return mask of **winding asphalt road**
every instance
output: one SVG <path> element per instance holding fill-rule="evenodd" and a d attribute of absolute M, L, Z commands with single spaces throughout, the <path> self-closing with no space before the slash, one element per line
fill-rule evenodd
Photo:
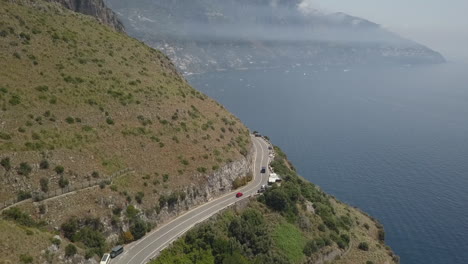
<path fill-rule="evenodd" d="M 111 264 L 145 264 L 155 257 L 175 240 L 194 226 L 199 223 L 209 218 L 221 210 L 239 201 L 256 194 L 258 189 L 268 181 L 269 145 L 263 138 L 251 136 L 254 146 L 253 169 L 253 180 L 243 187 L 239 189 L 203 204 L 181 215 L 153 231 L 140 240 L 125 246 L 124 253 L 112 260 Z M 241 192 L 245 195 L 237 199 L 235 196 L 237 192 Z M 266 173 L 262 174 L 260 171 L 262 166 L 267 167 Z"/>

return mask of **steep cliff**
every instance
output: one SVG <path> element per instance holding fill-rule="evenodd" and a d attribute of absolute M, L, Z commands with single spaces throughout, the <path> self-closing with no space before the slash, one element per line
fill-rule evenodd
<path fill-rule="evenodd" d="M 120 32 L 124 32 L 124 27 L 120 20 L 117 17 L 115 13 L 106 6 L 103 0 L 46 0 L 52 2 L 56 2 L 61 4 L 65 7 L 76 12 L 95 17 L 98 21 L 111 27 Z"/>
<path fill-rule="evenodd" d="M 37 0 L 2 1 L 0 8 L 0 209 L 13 203 L 23 211 L 3 210 L 0 222 L 0 242 L 0 261 L 16 263 L 33 256 L 35 262 L 63 263 L 64 248 L 68 242 L 84 242 L 82 235 L 96 237 L 96 243 L 85 245 L 78 249 L 78 254 L 98 257 L 112 246 L 116 238 L 128 243 L 142 235 L 131 228 L 144 226 L 145 232 L 178 212 L 228 190 L 233 179 L 247 173 L 251 143 L 248 129 L 221 105 L 193 88 L 181 77 L 167 56 L 143 44 L 100 23 L 93 17 L 73 12 L 58 4 Z M 8 242 L 15 235 L 4 220 L 11 220 L 36 232 L 35 227 L 50 231 L 62 229 L 64 221 L 87 231 L 74 237 L 67 234 L 58 251 L 47 248 L 53 243 L 46 239 L 32 248 L 26 243 Z M 136 232 L 134 238 L 121 236 L 130 229 Z M 95 223 L 92 230 L 84 228 L 90 223 Z M 122 170 L 130 173 L 119 174 Z M 84 8 L 80 5 L 73 8 Z"/>

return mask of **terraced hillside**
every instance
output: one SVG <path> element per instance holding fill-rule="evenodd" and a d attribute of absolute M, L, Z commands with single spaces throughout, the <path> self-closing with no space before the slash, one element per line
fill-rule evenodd
<path fill-rule="evenodd" d="M 110 245 L 120 238 L 119 234 L 133 225 L 129 215 L 120 212 L 132 207 L 144 219 L 153 224 L 163 216 L 170 217 L 171 211 L 184 209 L 196 203 L 197 198 L 208 199 L 214 187 L 229 188 L 233 179 L 224 179 L 217 173 L 216 183 L 212 182 L 215 172 L 234 166 L 237 162 L 247 160 L 251 146 L 248 129 L 221 105 L 189 86 L 166 56 L 138 41 L 98 23 L 94 18 L 72 12 L 56 4 L 43 1 L 0 1 L 0 206 L 11 200 L 33 198 L 37 201 L 20 204 L 21 209 L 32 215 L 35 220 L 45 220 L 45 231 L 58 226 L 73 217 L 95 219 L 101 218 L 102 230 Z M 58 190 L 88 185 L 101 181 L 100 187 L 90 188 L 59 198 L 40 201 Z M 107 177 L 130 167 L 134 172 L 125 174 L 109 182 Z M 5 252 L 5 244 L 0 244 L 0 251 Z M 14 258 L 20 255 L 14 252 Z M 9 259 L 16 263 L 17 259 Z"/>

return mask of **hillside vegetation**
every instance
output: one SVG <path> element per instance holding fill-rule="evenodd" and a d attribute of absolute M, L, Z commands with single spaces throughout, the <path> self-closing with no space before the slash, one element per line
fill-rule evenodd
<path fill-rule="evenodd" d="M 248 205 L 234 207 L 226 210 L 206 223 L 199 225 L 169 247 L 152 264 L 175 263 L 218 263 L 222 264 L 275 263 L 363 263 L 398 263 L 399 259 L 384 242 L 385 234 L 383 228 L 379 223 L 356 209 L 341 203 L 323 192 L 314 185 L 298 176 L 280 149 L 276 148 L 278 155 L 271 165 L 285 180 L 279 185 L 275 185 L 256 199 L 251 199 Z"/>
<path fill-rule="evenodd" d="M 90 226 L 90 219 L 100 219 L 98 230 L 105 238 L 137 224 L 141 217 L 159 213 L 161 209 L 190 197 L 203 196 L 196 188 L 207 182 L 210 174 L 227 164 L 246 157 L 251 145 L 248 129 L 221 105 L 189 86 L 166 56 L 140 42 L 99 23 L 94 18 L 72 12 L 57 4 L 40 1 L 0 1 L 0 205 L 7 201 L 32 197 L 37 203 L 30 202 L 20 205 L 22 210 L 45 222 L 44 230 L 61 227 L 64 222 L 70 223 L 76 218 L 78 228 Z M 67 196 L 40 202 L 44 197 L 58 190 L 88 185 L 101 181 L 100 185 Z M 5 259 L 17 263 L 20 253 L 10 250 L 9 244 L 1 243 L 0 252 L 8 251 L 16 257 Z M 109 176 L 129 167 L 133 171 L 113 180 L 112 185 L 107 187 Z M 107 245 L 93 252 L 98 253 L 112 245 Z M 80 242 L 79 234 L 69 240 Z M 82 248 L 91 248 L 82 242 Z M 145 224 L 145 230 L 152 227 Z"/>

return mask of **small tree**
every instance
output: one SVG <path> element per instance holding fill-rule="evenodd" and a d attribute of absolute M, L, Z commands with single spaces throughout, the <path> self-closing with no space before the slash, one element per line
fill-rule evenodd
<path fill-rule="evenodd" d="M 41 178 L 40 181 L 41 190 L 45 193 L 47 193 L 49 190 L 49 185 L 48 187 L 49 181 L 47 178 Z"/>
<path fill-rule="evenodd" d="M 130 228 L 130 230 L 134 238 L 138 240 L 139 239 L 143 237 L 146 234 L 147 230 L 147 225 L 144 221 L 140 220 L 137 220 Z"/>
<path fill-rule="evenodd" d="M 70 257 L 74 256 L 77 252 L 77 249 L 75 245 L 71 244 L 70 244 L 66 246 L 65 251 L 65 255 L 66 257 Z"/>

